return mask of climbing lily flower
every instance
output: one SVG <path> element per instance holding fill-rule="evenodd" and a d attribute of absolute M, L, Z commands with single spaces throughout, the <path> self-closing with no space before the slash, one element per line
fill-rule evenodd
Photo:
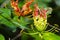
<path fill-rule="evenodd" d="M 30 7 L 30 6 L 34 0 L 31 0 L 29 1 L 23 5 L 21 12 L 23 12 L 24 15 L 26 15 L 30 12 L 32 11 Z"/>
<path fill-rule="evenodd" d="M 18 0 L 14 1 L 15 0 L 11 0 L 11 5 L 15 12 L 17 16 L 20 16 L 21 11 L 20 13 L 20 8 L 18 6 Z"/>
<path fill-rule="evenodd" d="M 18 6 L 18 0 L 14 1 L 15 0 L 11 0 L 11 5 L 15 12 L 17 16 L 24 16 L 28 14 L 30 14 L 28 13 L 32 11 L 30 7 L 29 7 L 32 3 L 34 0 L 31 0 L 23 5 L 22 10 L 20 10 L 20 8 Z"/>
<path fill-rule="evenodd" d="M 35 4 L 34 7 L 35 8 L 33 14 L 34 24 L 36 28 L 38 31 L 42 31 L 46 29 L 47 19 L 47 14 L 46 16 L 47 10 L 43 9 L 38 9 L 40 8 L 36 5 L 38 4 Z"/>

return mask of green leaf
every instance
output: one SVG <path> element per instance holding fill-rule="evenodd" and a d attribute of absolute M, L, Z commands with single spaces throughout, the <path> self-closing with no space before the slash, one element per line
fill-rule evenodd
<path fill-rule="evenodd" d="M 47 6 L 47 1 L 45 0 L 35 0 L 35 3 L 39 4 L 38 5 L 38 7 L 42 8 L 46 8 Z"/>
<path fill-rule="evenodd" d="M 4 3 L 4 0 L 0 0 L 0 5 L 3 1 Z"/>
<path fill-rule="evenodd" d="M 20 17 L 20 24 L 24 26 L 27 26 L 25 25 L 29 24 L 28 19 L 23 17 Z"/>
<path fill-rule="evenodd" d="M 41 40 L 41 37 L 38 35 L 33 35 L 31 36 L 35 39 L 33 40 Z"/>
<path fill-rule="evenodd" d="M 27 29 L 29 27 L 25 27 L 29 24 L 29 20 L 28 19 L 24 17 L 20 17 L 20 19 L 18 19 L 18 16 L 15 16 L 12 21 L 12 22 L 20 28 L 23 29 Z"/>
<path fill-rule="evenodd" d="M 15 16 L 12 20 L 13 23 L 19 27 L 19 28 L 24 29 L 25 27 L 22 22 L 24 21 L 20 19 L 18 19 L 18 16 Z"/>
<path fill-rule="evenodd" d="M 12 22 L 20 28 L 23 29 L 28 29 L 28 28 L 29 25 L 27 25 L 32 23 L 32 19 L 30 19 L 26 17 L 20 17 L 20 18 L 19 20 L 18 16 L 15 16 L 12 20 Z"/>
<path fill-rule="evenodd" d="M 21 40 L 28 40 L 28 35 L 27 35 L 23 33 L 22 37 L 21 35 Z"/>
<path fill-rule="evenodd" d="M 60 40 L 60 36 L 57 35 L 53 33 L 49 32 L 45 32 L 44 34 L 43 32 L 43 36 L 44 40 Z"/>
<path fill-rule="evenodd" d="M 34 38 L 30 35 L 23 33 L 22 32 L 21 40 L 33 40 Z"/>
<path fill-rule="evenodd" d="M 11 13 L 10 9 L 4 8 L 0 8 L 0 24 L 3 24 L 10 28 L 12 31 L 15 31 L 17 27 L 16 26 L 11 20 L 12 20 L 11 17 Z"/>
<path fill-rule="evenodd" d="M 23 5 L 24 5 L 25 1 L 26 0 L 21 0 L 18 5 L 21 9 Z"/>
<path fill-rule="evenodd" d="M 13 31 L 16 30 L 16 25 L 11 22 L 11 21 L 7 19 L 2 16 L 0 16 L 0 24 L 4 24 L 5 25 Z"/>
<path fill-rule="evenodd" d="M 1 14 L 0 15 L 5 16 L 3 17 L 10 18 L 11 17 L 11 13 L 10 9 L 4 8 L 0 8 L 0 12 Z"/>
<path fill-rule="evenodd" d="M 5 40 L 4 36 L 1 34 L 0 35 L 0 40 Z"/>
<path fill-rule="evenodd" d="M 47 3 L 52 1 L 50 0 L 41 0 L 42 2 L 46 2 Z"/>

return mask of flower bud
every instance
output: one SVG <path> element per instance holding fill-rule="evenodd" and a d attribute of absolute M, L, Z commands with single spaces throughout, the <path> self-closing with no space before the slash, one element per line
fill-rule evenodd
<path fill-rule="evenodd" d="M 35 3 L 35 8 L 33 14 L 34 24 L 36 28 L 38 31 L 42 31 L 46 29 L 47 25 L 46 26 L 47 22 L 47 14 L 46 16 L 47 10 L 43 9 L 39 9 L 37 5 Z"/>

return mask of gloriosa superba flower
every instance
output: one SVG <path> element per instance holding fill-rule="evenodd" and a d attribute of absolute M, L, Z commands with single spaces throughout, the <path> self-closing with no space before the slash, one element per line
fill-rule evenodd
<path fill-rule="evenodd" d="M 47 10 L 43 8 L 39 8 L 37 4 L 34 5 L 34 10 L 35 11 L 31 10 L 30 6 L 34 0 L 31 0 L 25 3 L 22 7 L 22 8 L 21 10 L 18 6 L 18 0 L 14 1 L 15 0 L 11 0 L 11 5 L 15 12 L 17 16 L 24 16 L 28 14 L 29 14 L 29 12 L 33 11 L 33 16 L 34 24 L 36 28 L 38 31 L 42 31 L 46 29 L 47 25 L 47 14 L 46 14 L 48 10 Z"/>
<path fill-rule="evenodd" d="M 38 4 L 35 4 L 34 7 L 35 8 L 33 14 L 34 24 L 36 28 L 38 31 L 42 31 L 46 29 L 47 19 L 47 14 L 46 16 L 47 10 L 43 9 L 38 9 L 40 8 L 36 5 Z"/>
<path fill-rule="evenodd" d="M 23 16 L 28 14 L 30 14 L 28 13 L 32 11 L 30 7 L 29 7 L 34 0 L 31 0 L 24 4 L 21 10 L 18 6 L 18 0 L 14 1 L 15 0 L 11 0 L 11 5 L 15 12 L 17 16 Z"/>

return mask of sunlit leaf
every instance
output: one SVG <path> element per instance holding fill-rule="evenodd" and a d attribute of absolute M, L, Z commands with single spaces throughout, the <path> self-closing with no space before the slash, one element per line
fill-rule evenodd
<path fill-rule="evenodd" d="M 43 33 L 43 36 L 44 40 L 60 40 L 60 36 L 59 36 L 55 34 L 50 32 L 45 32 L 47 33 Z"/>
<path fill-rule="evenodd" d="M 0 40 L 5 40 L 4 36 L 1 34 L 0 35 Z"/>

